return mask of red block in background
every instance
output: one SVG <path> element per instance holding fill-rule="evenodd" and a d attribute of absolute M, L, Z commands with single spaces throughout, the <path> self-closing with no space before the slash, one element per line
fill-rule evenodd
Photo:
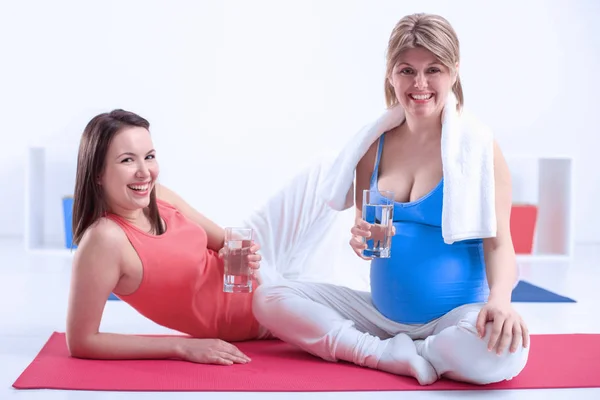
<path fill-rule="evenodd" d="M 510 229 L 516 254 L 531 254 L 533 249 L 533 244 L 538 212 L 537 206 L 528 204 L 513 204 L 511 212 L 510 225 Z"/>

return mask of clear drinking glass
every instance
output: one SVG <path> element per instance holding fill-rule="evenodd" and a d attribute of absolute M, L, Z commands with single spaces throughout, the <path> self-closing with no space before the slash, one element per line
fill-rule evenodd
<path fill-rule="evenodd" d="M 249 228 L 226 227 L 225 231 L 224 256 L 224 282 L 223 291 L 231 293 L 248 293 L 252 292 L 252 274 L 248 259 L 253 241 L 253 230 Z"/>
<path fill-rule="evenodd" d="M 390 191 L 368 190 L 364 190 L 363 195 L 362 218 L 371 225 L 370 233 L 370 237 L 364 238 L 367 248 L 363 250 L 363 255 L 367 257 L 384 258 L 389 258 L 391 254 L 391 237 L 393 226 L 394 193 Z"/>

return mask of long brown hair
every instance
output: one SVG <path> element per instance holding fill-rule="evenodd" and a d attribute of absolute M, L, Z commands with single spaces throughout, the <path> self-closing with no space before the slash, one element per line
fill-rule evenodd
<path fill-rule="evenodd" d="M 73 244 L 78 245 L 85 231 L 108 211 L 102 189 L 98 182 L 99 178 L 104 170 L 107 153 L 112 140 L 118 132 L 127 127 L 138 127 L 149 129 L 149 121 L 134 113 L 118 109 L 110 112 L 97 115 L 86 126 L 81 137 L 78 156 L 72 218 Z M 148 214 L 153 231 L 159 234 L 164 233 L 156 201 L 155 187 L 150 193 L 150 202 L 148 208 Z"/>
<path fill-rule="evenodd" d="M 446 19 L 438 15 L 432 14 L 418 13 L 403 17 L 395 26 L 389 38 L 386 61 L 385 94 L 386 106 L 391 107 L 398 103 L 394 89 L 389 81 L 393 68 L 402 52 L 408 49 L 419 47 L 429 50 L 442 63 L 452 71 L 456 72 L 455 68 L 460 59 L 460 44 L 456 32 Z M 458 102 L 457 108 L 461 109 L 464 104 L 464 95 L 459 74 L 452 88 Z"/>

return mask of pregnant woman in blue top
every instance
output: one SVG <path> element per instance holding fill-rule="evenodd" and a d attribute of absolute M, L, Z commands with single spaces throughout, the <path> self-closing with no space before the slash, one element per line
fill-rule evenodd
<path fill-rule="evenodd" d="M 397 25 L 389 41 L 386 98 L 389 107 L 400 102 L 407 115 L 404 123 L 380 136 L 359 162 L 356 171 L 356 223 L 352 230 L 351 246 L 360 257 L 371 228 L 361 217 L 363 189 L 387 190 L 395 192 L 392 249 L 391 258 L 376 258 L 371 261 L 371 293 L 361 292 L 335 285 L 303 282 L 287 282 L 260 286 L 254 295 L 255 317 L 276 336 L 328 361 L 342 360 L 400 375 L 413 376 L 421 385 L 431 384 L 441 377 L 477 384 L 486 384 L 511 379 L 522 371 L 527 361 L 529 338 L 526 326 L 511 304 L 511 292 L 517 278 L 515 255 L 509 228 L 511 189 L 509 171 L 499 149 L 495 146 L 494 156 L 497 226 L 497 237 L 459 241 L 449 245 L 443 241 L 441 226 L 444 182 L 441 155 L 441 114 L 447 95 L 451 89 L 462 106 L 463 95 L 458 74 L 459 47 L 455 32 L 446 20 L 438 16 L 420 14 L 403 18 Z"/>

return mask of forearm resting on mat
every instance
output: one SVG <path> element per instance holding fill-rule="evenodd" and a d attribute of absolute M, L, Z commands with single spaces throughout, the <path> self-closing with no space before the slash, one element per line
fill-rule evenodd
<path fill-rule="evenodd" d="M 100 359 L 160 359 L 183 358 L 183 353 L 184 341 L 188 339 L 184 337 L 158 337 L 134 335 L 106 333 L 98 333 L 76 340 L 67 338 L 67 343 L 69 350 L 71 356 L 77 358 Z"/>

